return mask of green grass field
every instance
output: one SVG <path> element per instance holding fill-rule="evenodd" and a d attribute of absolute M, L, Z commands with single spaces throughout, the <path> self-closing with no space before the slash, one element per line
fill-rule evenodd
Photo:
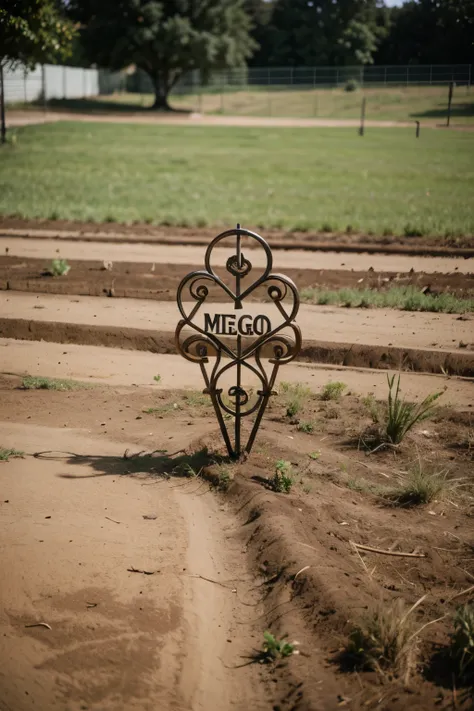
<path fill-rule="evenodd" d="M 474 231 L 474 133 L 425 130 L 418 141 L 409 129 L 369 129 L 363 139 L 352 129 L 235 128 L 63 122 L 17 129 L 12 142 L 0 150 L 0 214 L 33 217 L 129 222 L 137 220 L 163 224 L 198 226 L 242 225 L 306 230 L 341 231 L 348 229 L 381 235 L 473 235 Z"/>
<path fill-rule="evenodd" d="M 202 113 L 235 115 L 338 119 L 356 119 L 360 117 L 362 97 L 367 99 L 366 114 L 368 119 L 407 122 L 418 120 L 424 125 L 442 124 L 446 122 L 448 100 L 448 86 L 403 86 L 371 87 L 347 93 L 343 88 L 274 87 L 270 90 L 266 87 L 259 86 L 244 90 L 237 87 L 214 88 L 181 95 L 176 94 L 171 97 L 170 102 L 174 108 Z M 154 98 L 151 94 L 115 93 L 85 100 L 55 100 L 49 105 L 55 109 L 62 108 L 84 111 L 110 110 L 117 111 L 141 110 L 150 108 Z M 474 88 L 456 87 L 453 96 L 451 119 L 453 125 L 474 124 Z"/>

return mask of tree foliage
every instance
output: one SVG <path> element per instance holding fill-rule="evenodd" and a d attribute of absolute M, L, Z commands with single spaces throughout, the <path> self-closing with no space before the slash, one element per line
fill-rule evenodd
<path fill-rule="evenodd" d="M 400 7 L 390 10 L 390 31 L 382 42 L 376 57 L 378 63 L 396 64 L 400 63 L 429 64 L 441 64 L 472 63 L 474 55 L 474 0 L 411 0 Z"/>
<path fill-rule="evenodd" d="M 0 60 L 11 63 L 20 62 L 28 66 L 33 66 L 37 63 L 53 62 L 63 60 L 68 56 L 75 31 L 73 25 L 64 17 L 58 4 L 55 0 L 3 0 L 0 9 Z"/>
<path fill-rule="evenodd" d="M 71 0 L 69 4 L 71 16 L 82 23 L 81 37 L 87 56 L 99 65 L 118 70 L 133 64 L 148 74 L 155 89 L 155 108 L 169 109 L 168 94 L 184 73 L 198 68 L 204 77 L 215 69 L 243 66 L 256 45 L 250 34 L 250 19 L 244 8 L 244 0 Z"/>
<path fill-rule="evenodd" d="M 253 0 L 254 14 L 261 49 L 253 59 L 253 64 L 268 64 L 274 66 L 309 66 L 343 64 L 364 64 L 371 63 L 379 41 L 386 31 L 387 17 L 383 14 L 380 0 L 344 0 L 336 3 L 331 0 L 273 0 L 267 3 L 262 0 L 260 4 L 266 6 L 266 13 L 258 5 L 258 0 Z"/>

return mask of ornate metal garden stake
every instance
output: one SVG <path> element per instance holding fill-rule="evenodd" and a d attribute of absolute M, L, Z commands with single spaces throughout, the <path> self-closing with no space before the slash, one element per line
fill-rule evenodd
<path fill-rule="evenodd" d="M 225 231 L 212 240 L 205 253 L 205 269 L 192 272 L 182 280 L 177 293 L 177 303 L 182 317 L 177 326 L 175 339 L 178 350 L 187 360 L 200 364 L 205 384 L 204 392 L 210 395 L 228 453 L 232 458 L 250 452 L 274 386 L 279 367 L 295 358 L 301 348 L 301 331 L 294 321 L 299 308 L 299 295 L 295 284 L 287 276 L 272 273 L 273 258 L 269 245 L 261 236 L 237 225 L 236 229 Z M 277 310 L 279 321 L 274 327 L 266 314 L 251 315 L 219 314 L 203 313 L 203 328 L 195 321 L 209 294 L 209 287 L 217 287 L 223 297 L 229 297 L 235 310 L 241 310 L 243 302 L 259 287 L 263 287 Z M 211 265 L 213 248 L 223 240 L 235 235 L 235 253 L 227 260 L 226 269 L 235 279 L 235 286 L 233 290 L 216 275 Z M 242 237 L 248 237 L 256 241 L 265 252 L 266 265 L 261 276 L 246 287 L 242 283 L 252 270 L 252 264 L 243 254 L 241 246 Z M 255 403 L 242 383 L 243 370 L 256 376 L 261 386 L 254 396 Z M 228 388 L 227 397 L 223 396 L 223 388 L 218 386 L 221 376 L 235 367 L 235 384 Z M 242 418 L 256 413 L 247 443 L 242 447 Z M 234 417 L 234 444 L 232 445 L 224 415 Z M 273 368 L 268 376 L 262 361 L 265 356 Z M 209 358 L 215 356 L 215 365 L 208 370 Z M 230 361 L 221 366 L 222 357 L 227 357 Z M 185 328 L 192 329 L 193 333 L 187 334 Z M 223 340 L 218 335 L 227 336 Z"/>

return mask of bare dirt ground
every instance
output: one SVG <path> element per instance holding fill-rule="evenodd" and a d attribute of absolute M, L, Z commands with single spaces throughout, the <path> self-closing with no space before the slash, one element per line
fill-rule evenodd
<path fill-rule="evenodd" d="M 0 236 L 82 241 L 95 242 L 142 244 L 164 244 L 194 246 L 206 246 L 218 232 L 217 227 L 187 227 L 158 225 L 136 222 L 129 224 L 108 222 L 102 223 L 61 220 L 31 219 L 2 215 L 0 219 Z M 369 252 L 374 253 L 422 255 L 431 256 L 474 257 L 474 240 L 472 236 L 422 236 L 404 237 L 393 235 L 367 235 L 356 232 L 326 233 L 328 232 L 294 231 L 271 229 L 262 229 L 255 225 L 245 225 L 246 228 L 263 233 L 274 249 L 302 249 L 310 251 L 333 251 L 336 245 L 338 250 L 353 253 Z"/>
<path fill-rule="evenodd" d="M 60 344 L 43 341 L 22 341 L 14 339 L 0 338 L 0 360 L 2 372 L 22 376 L 42 376 L 54 373 L 54 377 L 84 381 L 92 385 L 99 384 L 118 386 L 124 385 L 151 389 L 158 392 L 179 387 L 193 389 L 197 386 L 195 365 L 176 355 L 161 355 L 148 352 L 138 352 L 124 349 L 82 345 Z M 329 381 L 343 380 L 350 390 L 363 396 L 370 393 L 379 399 L 384 399 L 387 392 L 387 373 L 379 370 L 331 366 L 314 363 L 293 362 L 287 365 L 281 373 L 281 379 L 293 383 L 303 383 L 318 393 Z M 474 400 L 474 384 L 472 379 L 422 373 L 405 372 L 403 376 L 405 397 L 415 400 L 424 398 L 434 391 L 445 391 L 445 401 L 464 410 L 469 410 Z M 160 376 L 159 382 L 154 381 L 155 374 Z"/>
<path fill-rule="evenodd" d="M 39 239 L 33 235 L 22 238 L 0 235 L 0 246 L 2 254 L 25 258 L 44 259 L 49 261 L 57 256 L 68 259 L 83 260 L 85 248 L 90 260 L 143 263 L 155 264 L 193 264 L 197 267 L 203 264 L 205 247 L 179 244 L 157 244 L 149 245 L 138 242 L 129 243 L 111 242 L 107 239 L 82 240 L 79 235 L 76 240 L 62 239 Z M 459 250 L 450 250 L 448 256 L 420 256 L 404 254 L 378 254 L 337 252 L 338 247 L 333 246 L 331 251 L 318 251 L 310 254 L 306 251 L 299 249 L 289 249 L 274 252 L 274 264 L 284 265 L 285 269 L 302 269 L 310 267 L 314 269 L 367 271 L 370 267 L 376 272 L 406 273 L 413 269 L 416 273 L 470 274 L 474 272 L 473 259 L 459 257 Z M 224 267 L 228 254 L 226 249 L 217 247 L 212 251 L 216 265 Z M 252 254 L 252 262 L 257 268 L 264 265 L 259 253 Z M 274 245 L 270 240 L 270 244 L 273 249 Z"/>
<path fill-rule="evenodd" d="M 367 457 L 353 439 L 370 420 L 359 395 L 352 393 L 333 403 L 311 396 L 300 417 L 317 419 L 315 434 L 305 434 L 286 417 L 283 396 L 274 399 L 250 460 L 240 465 L 220 461 L 221 445 L 210 409 L 203 400 L 188 401 L 182 391 L 120 386 L 63 392 L 21 390 L 19 378 L 4 375 L 0 380 L 1 445 L 25 451 L 25 458 L 0 463 L 1 490 L 2 567 L 9 572 L 2 584 L 1 647 L 2 709 L 20 711 L 32 709 L 206 709 L 331 711 L 339 708 L 431 711 L 436 706 L 452 708 L 452 682 L 436 668 L 436 656 L 447 640 L 449 617 L 425 628 L 408 683 L 365 672 L 349 673 L 339 660 L 351 627 L 378 598 L 388 602 L 403 597 L 409 605 L 427 594 L 416 614 L 416 627 L 451 613 L 473 583 L 472 497 L 468 490 L 419 508 L 386 507 L 369 488 L 396 482 L 397 474 L 413 461 L 414 451 L 447 467 L 453 476 L 472 477 L 471 409 L 445 408 L 396 451 L 380 451 Z M 299 641 L 301 654 L 276 665 L 247 664 L 253 649 L 260 649 L 264 629 Z M 290 495 L 274 493 L 267 485 L 276 459 L 291 461 L 296 481 Z M 355 553 L 351 541 L 400 552 L 415 551 L 419 559 Z M 469 689 L 456 689 L 457 708 L 470 709 Z M 211 492 L 208 482 L 220 483 L 225 470 L 227 492 Z M 183 463 L 194 467 L 197 476 L 184 476 Z M 51 627 L 28 627 L 43 621 Z M 156 415 L 142 412 L 154 405 Z"/>
<path fill-rule="evenodd" d="M 177 284 L 186 273 L 203 265 L 204 247 L 164 234 L 167 244 L 144 244 L 144 232 L 118 234 L 103 226 L 95 241 L 82 241 L 77 230 L 57 239 L 1 236 L 0 270 L 0 358 L 0 447 L 22 450 L 26 456 L 0 462 L 0 552 L 2 569 L 0 627 L 0 710 L 5 711 L 153 710 L 188 711 L 332 711 L 337 709 L 394 711 L 471 710 L 473 690 L 454 678 L 445 652 L 457 604 L 473 600 L 474 556 L 473 520 L 474 380 L 451 374 L 474 375 L 472 314 L 463 315 L 302 306 L 298 319 L 304 335 L 302 359 L 281 368 L 279 380 L 310 388 L 296 416 L 288 417 L 285 391 L 279 384 L 264 419 L 251 457 L 239 464 L 228 460 L 196 366 L 177 356 L 172 334 L 179 316 L 173 300 Z M 363 286 L 380 289 L 395 282 L 463 295 L 472 290 L 472 260 L 446 256 L 289 251 L 274 250 L 275 271 L 289 272 L 298 285 Z M 424 597 L 413 614 L 414 633 L 421 629 L 408 678 L 348 667 L 343 655 L 350 631 L 379 601 L 386 606 L 402 598 L 409 607 Z M 442 391 L 436 416 L 414 428 L 401 445 L 368 452 L 374 427 L 370 396 L 386 403 L 388 374 L 401 367 L 402 394 L 411 402 Z M 454 481 L 428 504 L 402 506 L 387 497 L 387 489 L 399 485 L 418 460 Z M 300 642 L 301 654 L 275 664 L 254 664 L 265 630 Z M 25 375 L 78 380 L 71 390 L 25 390 L 21 383 Z M 271 481 L 278 459 L 290 463 L 293 483 L 289 495 L 273 491 Z M 72 259 L 69 275 L 55 279 L 41 275 L 52 257 Z M 331 380 L 347 385 L 340 399 L 323 401 L 320 390 Z M 223 248 L 216 255 L 219 274 L 230 253 Z M 269 307 L 254 301 L 244 307 L 251 314 Z M 390 553 L 355 551 L 354 542 Z M 256 272 L 263 267 L 257 252 L 251 254 Z M 215 299 L 207 310 L 212 314 L 223 306 Z"/>
<path fill-rule="evenodd" d="M 299 358 L 312 362 L 411 370 L 427 372 L 456 374 L 471 377 L 474 373 L 474 366 L 471 316 L 410 312 L 382 309 L 343 309 L 335 307 L 301 305 L 297 320 L 306 336 Z M 159 302 L 140 299 L 104 299 L 96 297 L 25 293 L 14 291 L 1 291 L 0 296 L 0 336 L 4 338 L 18 338 L 36 341 L 45 340 L 60 343 L 77 343 L 153 351 L 160 354 L 176 353 L 174 333 L 179 314 L 175 303 L 168 301 Z M 247 303 L 246 314 L 267 313 L 270 319 L 275 319 L 276 309 L 272 304 Z M 205 308 L 208 314 L 220 313 L 227 308 L 226 304 L 211 303 Z"/>
<path fill-rule="evenodd" d="M 2 566 L 9 576 L 2 584 L 3 611 L 0 617 L 1 709 L 151 709 L 231 709 L 264 708 L 265 685 L 259 684 L 258 669 L 249 667 L 233 672 L 230 668 L 251 649 L 255 636 L 252 624 L 236 625 L 249 617 L 232 592 L 235 586 L 246 590 L 251 579 L 236 531 L 235 521 L 199 482 L 165 486 L 137 471 L 131 476 L 118 467 L 127 441 L 87 433 L 94 421 L 85 413 L 72 429 L 63 429 L 56 406 L 56 426 L 15 423 L 1 423 L 2 442 L 15 442 L 30 454 L 24 459 L 1 463 L 2 497 L 0 513 L 3 532 L 1 548 Z M 56 452 L 33 458 L 31 453 L 53 448 Z M 34 624 L 45 621 L 51 629 Z"/>
<path fill-rule="evenodd" d="M 116 297 L 146 298 L 163 301 L 175 300 L 176 291 L 183 276 L 196 268 L 196 263 L 185 264 L 146 262 L 122 262 L 105 258 L 101 261 L 67 259 L 71 269 L 66 279 L 54 279 L 48 273 L 52 253 L 56 254 L 56 249 L 48 254 L 45 247 L 43 259 L 0 255 L 0 289 L 52 293 L 98 296 L 108 295 L 112 292 Z M 422 289 L 427 287 L 431 293 L 447 292 L 461 297 L 474 295 L 474 273 L 466 274 L 455 270 L 449 273 L 401 272 L 388 271 L 376 272 L 371 265 L 363 271 L 341 268 L 318 269 L 302 268 L 286 268 L 286 273 L 298 286 L 300 291 L 308 286 L 328 289 L 353 288 L 368 288 L 382 290 L 395 286 L 415 286 Z M 225 277 L 225 269 L 221 267 L 215 270 L 220 278 Z M 105 268 L 104 261 L 113 262 L 109 270 Z M 9 250 L 17 251 L 18 247 L 15 243 Z M 339 258 L 344 263 L 344 257 L 339 254 Z"/>

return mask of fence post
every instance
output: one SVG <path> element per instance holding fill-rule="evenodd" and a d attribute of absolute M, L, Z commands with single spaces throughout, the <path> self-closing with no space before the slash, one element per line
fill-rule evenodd
<path fill-rule="evenodd" d="M 6 130 L 5 107 L 4 82 L 3 65 L 0 61 L 0 112 L 1 134 L 1 144 L 6 144 Z"/>
<path fill-rule="evenodd" d="M 87 69 L 83 68 L 83 98 L 85 99 L 87 95 L 86 84 L 87 77 L 86 76 L 86 70 Z"/>
<path fill-rule="evenodd" d="M 42 64 L 41 67 L 41 74 L 42 90 L 43 108 L 45 114 L 47 111 L 47 96 L 46 77 L 46 73 L 44 64 Z"/>
<path fill-rule="evenodd" d="M 67 97 L 67 77 L 66 70 L 67 72 L 66 66 L 63 66 L 63 99 L 66 99 Z"/>
<path fill-rule="evenodd" d="M 361 121 L 359 131 L 359 135 L 364 137 L 365 125 L 366 102 L 366 100 L 365 96 L 362 101 L 361 110 Z"/>
<path fill-rule="evenodd" d="M 26 105 L 27 101 L 27 85 L 26 80 L 27 74 L 27 70 L 25 67 L 23 74 L 24 92 L 24 102 Z"/>
<path fill-rule="evenodd" d="M 452 101 L 454 85 L 454 82 L 450 82 L 449 86 L 448 103 L 447 123 L 447 127 L 451 126 L 450 125 L 451 113 Z"/>

